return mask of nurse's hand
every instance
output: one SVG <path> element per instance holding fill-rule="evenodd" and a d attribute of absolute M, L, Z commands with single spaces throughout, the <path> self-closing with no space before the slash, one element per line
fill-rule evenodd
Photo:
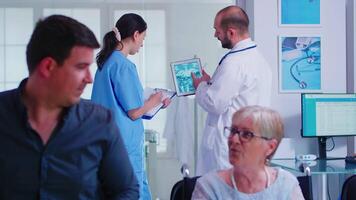
<path fill-rule="evenodd" d="M 202 76 L 200 77 L 196 77 L 194 73 L 191 73 L 191 74 L 193 81 L 193 85 L 195 89 L 197 88 L 202 81 L 204 81 L 208 82 L 211 78 L 205 71 L 203 68 L 202 72 Z"/>
<path fill-rule="evenodd" d="M 163 96 L 162 92 L 158 92 L 153 94 L 145 101 L 143 106 L 138 108 L 134 109 L 128 111 L 128 116 L 129 116 L 131 120 L 135 120 L 141 117 L 142 117 L 143 114 L 150 110 L 154 107 L 160 104 L 163 97 Z"/>
<path fill-rule="evenodd" d="M 163 108 L 169 107 L 167 106 L 171 103 L 171 99 L 169 98 L 167 98 L 162 101 L 163 105 L 162 109 Z"/>
<path fill-rule="evenodd" d="M 163 94 L 162 92 L 158 92 L 153 94 L 146 100 L 145 104 L 147 102 L 149 109 L 150 109 L 156 106 L 162 102 Z"/>

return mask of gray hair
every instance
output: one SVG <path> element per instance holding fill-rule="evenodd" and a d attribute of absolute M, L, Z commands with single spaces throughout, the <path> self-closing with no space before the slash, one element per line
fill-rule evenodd
<path fill-rule="evenodd" d="M 259 133 L 263 136 L 270 139 L 275 139 L 277 140 L 277 144 L 276 149 L 284 135 L 284 128 L 283 121 L 279 113 L 269 108 L 255 105 L 253 106 L 247 106 L 242 108 L 236 112 L 233 116 L 233 120 L 235 120 L 239 122 L 244 120 L 248 118 L 248 119 L 252 120 L 252 123 L 254 127 L 258 129 Z M 274 152 L 268 156 L 268 159 L 272 158 L 272 157 L 275 152 Z"/>

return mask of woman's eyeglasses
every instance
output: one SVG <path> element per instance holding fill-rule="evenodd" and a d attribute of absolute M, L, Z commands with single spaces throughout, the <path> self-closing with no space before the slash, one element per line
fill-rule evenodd
<path fill-rule="evenodd" d="M 260 138 L 266 140 L 270 140 L 269 138 L 262 136 L 255 135 L 253 132 L 247 130 L 243 130 L 233 127 L 224 127 L 224 133 L 226 137 L 238 135 L 240 140 L 243 142 L 247 142 L 251 141 L 251 139 L 255 137 Z"/>

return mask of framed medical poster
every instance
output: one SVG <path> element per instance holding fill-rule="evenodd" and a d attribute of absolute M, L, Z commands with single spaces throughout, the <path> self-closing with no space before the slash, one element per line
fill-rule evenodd
<path fill-rule="evenodd" d="M 321 0 L 279 0 L 279 25 L 282 26 L 320 26 L 321 24 L 321 19 L 320 15 L 321 9 Z"/>
<path fill-rule="evenodd" d="M 193 73 L 198 77 L 202 77 L 202 67 L 199 58 L 195 58 L 191 59 L 173 62 L 171 64 L 171 69 L 174 81 L 177 96 L 184 96 L 191 95 L 195 94 L 195 89 L 193 85 L 193 81 L 191 75 Z"/>
<path fill-rule="evenodd" d="M 321 45 L 322 43 L 321 36 L 279 36 L 279 84 L 280 92 L 293 92 L 297 93 L 301 92 L 305 93 L 310 92 L 321 92 L 321 84 L 322 56 Z"/>

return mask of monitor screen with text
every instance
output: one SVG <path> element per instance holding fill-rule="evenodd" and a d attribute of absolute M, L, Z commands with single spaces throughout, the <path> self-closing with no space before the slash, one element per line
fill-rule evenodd
<path fill-rule="evenodd" d="M 302 94 L 301 98 L 302 118 L 302 130 L 301 132 L 303 137 L 318 137 L 349 136 L 356 135 L 356 94 L 313 94 L 307 93 L 309 94 Z"/>

